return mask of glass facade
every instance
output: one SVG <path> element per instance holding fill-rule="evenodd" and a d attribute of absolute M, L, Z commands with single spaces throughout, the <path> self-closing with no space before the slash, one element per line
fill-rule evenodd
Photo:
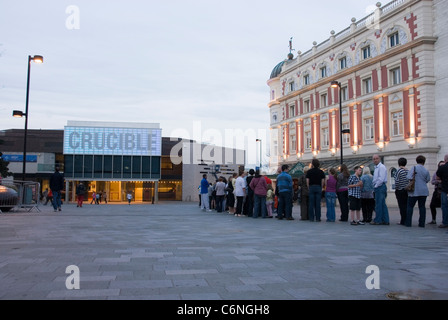
<path fill-rule="evenodd" d="M 161 156 L 139 156 L 83 155 L 73 155 L 65 154 L 64 174 L 66 179 L 86 180 L 97 179 L 117 179 L 121 180 L 125 179 L 142 180 L 161 180 Z"/>

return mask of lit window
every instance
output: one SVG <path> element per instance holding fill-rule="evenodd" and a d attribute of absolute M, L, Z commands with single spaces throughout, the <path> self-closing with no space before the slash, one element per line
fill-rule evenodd
<path fill-rule="evenodd" d="M 389 36 L 389 43 L 391 48 L 396 46 L 400 44 L 399 40 L 399 36 L 398 32 L 397 32 L 393 33 L 393 34 Z"/>
<path fill-rule="evenodd" d="M 401 111 L 399 112 L 392 113 L 392 135 L 395 136 L 399 136 L 403 135 L 403 114 Z"/>
<path fill-rule="evenodd" d="M 370 141 L 374 139 L 374 120 L 373 118 L 369 118 L 364 120 L 364 133 L 365 133 L 364 137 L 366 141 Z"/>
<path fill-rule="evenodd" d="M 401 68 L 399 67 L 395 68 L 390 70 L 390 79 L 391 85 L 396 85 L 401 83 Z"/>
<path fill-rule="evenodd" d="M 322 131 L 322 148 L 328 148 L 329 146 L 329 129 L 327 128 L 323 128 Z"/>
<path fill-rule="evenodd" d="M 307 131 L 306 133 L 305 131 L 305 149 L 307 150 L 311 150 L 312 144 L 311 131 Z"/>

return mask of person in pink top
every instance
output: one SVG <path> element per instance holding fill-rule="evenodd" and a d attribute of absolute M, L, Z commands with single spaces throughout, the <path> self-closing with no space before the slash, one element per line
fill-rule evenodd
<path fill-rule="evenodd" d="M 327 211 L 327 222 L 335 222 L 335 207 L 337 195 L 336 196 L 337 182 L 337 172 L 334 168 L 330 168 L 329 170 L 328 179 L 326 183 L 326 190 L 325 194 Z"/>
<path fill-rule="evenodd" d="M 251 180 L 250 184 L 250 188 L 254 191 L 254 196 L 255 200 L 254 203 L 254 207 L 253 218 L 257 218 L 260 213 L 261 213 L 262 218 L 266 218 L 267 210 L 266 205 L 267 185 L 266 181 L 264 177 L 260 175 L 258 169 L 255 174 L 255 177 Z"/>

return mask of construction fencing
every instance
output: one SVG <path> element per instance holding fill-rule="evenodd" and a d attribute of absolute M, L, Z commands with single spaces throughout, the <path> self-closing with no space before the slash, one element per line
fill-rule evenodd
<path fill-rule="evenodd" d="M 0 186 L 0 213 L 11 211 L 18 211 L 21 209 L 27 210 L 29 212 L 34 209 L 39 212 L 40 212 L 39 206 L 40 202 L 40 185 L 38 182 L 26 181 L 13 181 L 3 180 Z"/>

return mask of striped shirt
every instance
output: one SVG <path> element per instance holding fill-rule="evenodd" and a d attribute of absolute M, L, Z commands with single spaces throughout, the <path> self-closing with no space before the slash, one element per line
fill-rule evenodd
<path fill-rule="evenodd" d="M 404 188 L 408 185 L 409 181 L 407 177 L 408 171 L 407 169 L 403 168 L 399 168 L 396 173 L 395 176 L 395 190 L 404 190 Z"/>
<path fill-rule="evenodd" d="M 356 187 L 348 188 L 348 195 L 359 199 L 360 197 L 361 199 L 361 187 L 357 186 L 359 187 Z M 354 175 L 351 175 L 348 181 L 348 186 L 358 184 L 360 180 L 358 176 L 356 174 L 352 174 Z"/>

